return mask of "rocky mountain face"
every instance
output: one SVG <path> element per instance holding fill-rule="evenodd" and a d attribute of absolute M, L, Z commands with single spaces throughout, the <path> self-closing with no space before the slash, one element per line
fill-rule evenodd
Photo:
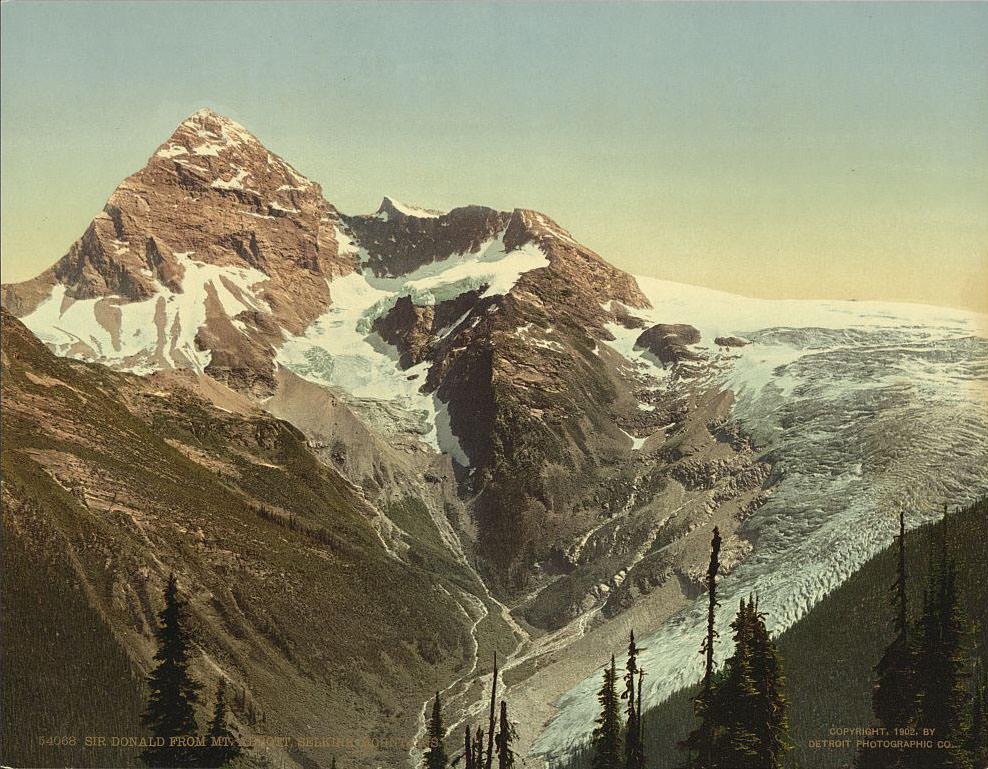
<path fill-rule="evenodd" d="M 187 119 L 141 170 L 123 182 L 69 253 L 31 282 L 3 286 L 5 439 L 4 498 L 15 536 L 26 538 L 40 525 L 138 669 L 150 664 L 150 614 L 163 577 L 174 568 L 194 591 L 193 606 L 210 660 L 272 713 L 285 711 L 284 729 L 306 734 L 295 696 L 351 728 L 347 708 L 409 738 L 427 682 L 447 683 L 451 719 L 479 701 L 488 652 L 501 648 L 506 687 L 531 717 L 522 729 L 523 746 L 552 715 L 552 700 L 594 668 L 597 649 L 619 645 L 630 623 L 658 624 L 697 594 L 712 526 L 724 533 L 727 571 L 751 548 L 737 530 L 765 500 L 770 468 L 729 421 L 733 400 L 715 375 L 727 360 L 685 318 L 649 302 L 635 278 L 609 264 L 543 213 L 469 206 L 443 212 L 411 207 L 387 198 L 373 215 L 344 215 L 323 199 L 321 190 L 232 121 L 205 110 Z M 76 539 L 33 511 L 55 497 Z M 386 750 L 361 765 L 398 765 Z M 28 328 L 56 353 L 75 360 L 56 359 L 29 338 Z M 260 671 L 266 659 L 285 675 L 277 682 Z M 375 690 L 372 701 L 355 707 L 360 690 Z M 378 640 L 369 650 L 359 634 Z"/>
<path fill-rule="evenodd" d="M 138 172 L 123 181 L 79 240 L 54 266 L 29 282 L 3 288 L 3 302 L 15 315 L 30 315 L 46 298 L 57 298 L 61 317 L 74 302 L 84 302 L 106 341 L 72 328 L 61 352 L 90 359 L 122 361 L 127 368 L 200 368 L 218 380 L 257 395 L 270 394 L 274 384 L 272 359 L 282 332 L 299 333 L 330 304 L 327 280 L 355 269 L 353 260 L 340 255 L 336 232 L 339 215 L 323 198 L 319 185 L 309 181 L 235 122 L 204 109 L 187 119 Z M 143 318 L 125 317 L 126 309 L 136 302 L 145 306 Z M 148 326 L 137 341 L 130 332 L 142 324 Z"/>
<path fill-rule="evenodd" d="M 447 298 L 400 296 L 388 312 L 376 318 L 374 329 L 399 351 L 399 365 L 407 369 L 425 362 L 428 372 L 423 385 L 447 407 L 451 428 L 466 458 L 464 488 L 475 497 L 475 510 L 483 556 L 490 560 L 488 573 L 502 589 L 523 588 L 534 566 L 559 553 L 598 516 L 593 500 L 603 451 L 617 451 L 628 441 L 614 426 L 613 404 L 627 384 L 594 349 L 598 339 L 612 338 L 605 325 L 616 321 L 615 308 L 648 306 L 633 278 L 603 261 L 542 214 L 522 209 L 507 213 L 473 206 L 438 215 L 405 214 L 387 199 L 376 216 L 347 218 L 352 237 L 368 252 L 363 264 L 376 275 L 408 274 L 500 238 L 505 252 L 535 247 L 545 263 L 521 274 L 510 288 L 495 293 L 487 283 Z"/>

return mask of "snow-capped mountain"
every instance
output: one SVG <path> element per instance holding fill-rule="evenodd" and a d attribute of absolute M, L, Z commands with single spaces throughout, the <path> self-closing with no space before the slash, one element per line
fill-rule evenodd
<path fill-rule="evenodd" d="M 630 627 L 647 636 L 650 698 L 657 699 L 695 676 L 700 635 L 697 598 L 713 526 L 724 534 L 724 603 L 755 590 L 775 627 L 788 626 L 889 538 L 892 505 L 908 500 L 911 524 L 919 523 L 947 500 L 956 503 L 987 489 L 988 435 L 984 395 L 988 356 L 984 317 L 940 308 L 875 303 L 756 300 L 628 274 L 606 262 L 542 212 L 467 206 L 443 213 L 386 199 L 373 215 L 346 215 L 323 199 L 321 189 L 228 118 L 203 110 L 186 120 L 138 172 L 123 182 L 69 253 L 34 280 L 3 287 L 3 304 L 55 353 L 141 374 L 184 369 L 217 382 L 303 431 L 312 449 L 361 493 L 385 555 L 403 560 L 400 543 L 413 530 L 397 508 L 413 496 L 427 511 L 441 556 L 465 569 L 483 586 L 453 598 L 470 636 L 472 663 L 457 671 L 444 693 L 451 716 L 477 711 L 492 616 L 513 639 L 503 666 L 508 695 L 522 713 L 521 744 L 545 755 L 568 751 L 591 727 L 596 667 L 621 646 Z"/>
<path fill-rule="evenodd" d="M 337 241 L 338 214 L 321 196 L 320 188 L 266 149 L 238 123 L 203 109 L 187 119 L 151 157 L 145 167 L 122 182 L 83 235 L 53 267 L 29 282 L 4 288 L 3 303 L 41 332 L 57 352 L 109 363 L 139 372 L 182 367 L 203 371 L 238 388 L 269 394 L 273 386 L 273 346 L 284 332 L 301 333 L 329 304 L 328 278 L 354 271 L 354 261 L 340 256 Z"/>

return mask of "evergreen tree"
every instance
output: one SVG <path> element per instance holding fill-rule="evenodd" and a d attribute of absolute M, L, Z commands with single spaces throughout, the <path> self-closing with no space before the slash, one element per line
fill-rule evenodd
<path fill-rule="evenodd" d="M 497 687 L 498 670 L 497 663 L 497 654 L 495 650 L 493 657 L 492 687 L 490 703 L 487 750 L 485 764 L 485 769 L 491 769 L 494 753 L 495 719 L 495 711 Z"/>
<path fill-rule="evenodd" d="M 917 727 L 933 730 L 934 740 L 950 743 L 951 747 L 931 750 L 916 750 L 910 760 L 916 769 L 968 769 L 972 765 L 966 747 L 969 743 L 967 725 L 968 688 L 966 646 L 968 630 L 958 593 L 956 564 L 947 552 L 947 535 L 945 518 L 941 556 L 931 569 L 919 626 L 916 659 L 916 671 L 918 710 Z"/>
<path fill-rule="evenodd" d="M 221 679 L 217 687 L 213 717 L 207 729 L 206 742 L 206 765 L 210 767 L 223 767 L 241 755 L 240 745 L 229 728 L 227 722 L 227 708 L 225 698 L 225 680 Z"/>
<path fill-rule="evenodd" d="M 732 624 L 734 651 L 721 670 L 712 672 L 707 695 L 701 694 L 698 712 L 703 721 L 679 747 L 688 751 L 687 766 L 699 769 L 780 769 L 785 752 L 790 746 L 788 738 L 788 710 L 782 666 L 778 651 L 767 630 L 763 613 L 759 612 L 755 598 L 740 601 L 737 614 Z"/>
<path fill-rule="evenodd" d="M 916 718 L 915 665 L 914 652 L 910 636 L 907 607 L 907 585 L 904 511 L 899 512 L 899 532 L 897 538 L 897 574 L 890 591 L 895 612 L 892 623 L 892 639 L 875 668 L 876 680 L 872 696 L 872 708 L 879 725 L 889 730 L 913 726 Z M 889 748 L 872 748 L 861 751 L 858 764 L 863 769 L 906 769 L 903 763 L 908 758 L 902 750 Z"/>
<path fill-rule="evenodd" d="M 721 544 L 721 539 L 718 527 L 714 527 L 711 545 L 711 554 L 705 581 L 708 593 L 708 604 L 707 633 L 701 648 L 701 652 L 705 657 L 705 671 L 703 681 L 703 693 L 708 696 L 711 687 L 714 664 L 713 656 L 715 639 L 719 637 L 715 629 L 715 612 L 718 605 L 716 594 L 716 579 L 719 569 L 719 555 Z"/>
<path fill-rule="evenodd" d="M 643 668 L 639 666 L 638 674 L 636 711 L 638 715 L 638 720 L 637 724 L 638 732 L 638 741 L 642 748 L 642 765 L 644 765 L 644 713 L 642 705 L 642 683 L 645 673 Z"/>
<path fill-rule="evenodd" d="M 464 765 L 465 769 L 477 769 L 474 761 L 473 752 L 473 745 L 471 737 L 470 725 L 465 725 L 464 738 Z"/>
<path fill-rule="evenodd" d="M 427 733 L 429 748 L 424 757 L 424 769 L 446 769 L 447 763 L 447 757 L 444 740 L 445 734 L 442 720 L 440 696 L 437 690 Z"/>
<path fill-rule="evenodd" d="M 749 602 L 747 618 L 750 623 L 751 672 L 758 695 L 755 718 L 757 743 L 758 765 L 761 769 L 776 769 L 782 765 L 783 755 L 791 746 L 788 737 L 788 703 L 785 694 L 785 680 L 777 647 L 768 632 L 764 619 L 764 614 L 758 611 L 757 602 L 752 598 Z"/>
<path fill-rule="evenodd" d="M 687 767 L 694 767 L 694 754 L 698 761 L 698 766 L 706 768 L 713 766 L 713 722 L 714 714 L 711 709 L 714 692 L 714 647 L 718 634 L 715 628 L 715 617 L 718 604 L 716 593 L 716 578 L 720 568 L 719 555 L 722 540 L 719 533 L 719 528 L 715 527 L 713 531 L 710 559 L 705 580 L 708 596 L 707 627 L 705 637 L 701 645 L 700 653 L 705 659 L 704 673 L 700 692 L 694 700 L 694 714 L 701 724 L 676 746 L 687 753 Z"/>
<path fill-rule="evenodd" d="M 515 731 L 509 721 L 506 702 L 502 699 L 500 703 L 499 730 L 495 740 L 495 745 L 498 757 L 498 769 L 515 769 L 515 754 L 511 746 L 515 736 Z"/>
<path fill-rule="evenodd" d="M 640 710 L 636 701 L 636 686 L 639 669 L 637 659 L 638 654 L 641 650 L 635 642 L 633 629 L 630 634 L 626 667 L 624 678 L 625 687 L 620 697 L 627 700 L 626 711 L 627 716 L 624 745 L 626 769 L 644 769 L 644 751 L 641 732 Z"/>
<path fill-rule="evenodd" d="M 592 769 L 621 769 L 622 765 L 620 705 L 616 691 L 616 665 L 612 654 L 611 665 L 604 670 L 602 686 L 598 694 L 601 710 L 596 722 L 597 726 L 593 731 L 592 746 L 593 754 Z"/>
<path fill-rule="evenodd" d="M 484 731 L 482 727 L 478 726 L 475 733 L 474 744 L 472 753 L 474 762 L 475 769 L 482 769 L 484 758 Z"/>
<path fill-rule="evenodd" d="M 700 765 L 728 769 L 761 769 L 759 743 L 759 693 L 754 674 L 753 653 L 753 603 L 746 603 L 742 598 L 737 616 L 731 626 L 735 643 L 734 653 L 727 661 L 724 674 L 711 691 L 710 710 L 708 717 L 712 740 L 711 760 Z"/>
<path fill-rule="evenodd" d="M 198 765 L 203 760 L 196 747 L 170 746 L 169 741 L 171 737 L 196 737 L 198 727 L 194 707 L 201 686 L 191 676 L 188 669 L 190 641 L 186 627 L 185 603 L 179 597 L 175 575 L 170 574 L 164 593 L 165 606 L 159 614 L 159 625 L 154 632 L 159 646 L 154 658 L 158 663 L 148 676 L 147 683 L 149 694 L 142 720 L 151 736 L 164 738 L 164 745 L 145 748 L 140 755 L 142 760 L 148 767 L 189 767 Z"/>

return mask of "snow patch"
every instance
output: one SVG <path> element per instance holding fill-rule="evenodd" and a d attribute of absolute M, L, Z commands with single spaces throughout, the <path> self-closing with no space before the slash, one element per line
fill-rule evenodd
<path fill-rule="evenodd" d="M 284 213 L 288 213 L 295 214 L 300 213 L 299 209 L 293 208 L 286 208 L 274 201 L 269 203 L 269 207 L 273 209 Z"/>
<path fill-rule="evenodd" d="M 206 142 L 193 148 L 193 154 L 200 156 L 210 156 L 219 157 L 219 153 L 225 146 L 210 142 Z"/>
<path fill-rule="evenodd" d="M 619 428 L 623 434 L 627 436 L 632 442 L 632 450 L 636 451 L 641 449 L 648 438 L 648 435 L 644 438 L 639 438 L 629 433 L 621 428 Z"/>
<path fill-rule="evenodd" d="M 157 156 L 169 159 L 176 157 L 180 155 L 187 154 L 188 150 L 182 145 L 173 144 L 161 149 L 156 154 Z"/>
<path fill-rule="evenodd" d="M 211 183 L 211 187 L 226 190 L 244 190 L 243 182 L 249 174 L 247 170 L 242 168 L 236 167 L 236 174 L 230 180 L 216 179 Z"/>
<path fill-rule="evenodd" d="M 402 203 L 396 199 L 388 197 L 388 199 L 392 207 L 397 211 L 407 216 L 418 218 L 439 218 L 443 212 L 418 207 Z"/>
<path fill-rule="evenodd" d="M 201 373 L 209 364 L 212 354 L 197 348 L 195 337 L 206 319 L 206 300 L 209 290 L 214 291 L 223 310 L 230 318 L 246 309 L 270 310 L 254 289 L 269 278 L 254 268 L 234 268 L 208 264 L 191 259 L 193 251 L 173 253 L 174 258 L 184 269 L 181 293 L 176 293 L 157 282 L 155 294 L 142 302 L 128 302 L 120 297 L 103 297 L 65 302 L 66 286 L 57 284 L 50 296 L 22 320 L 29 329 L 61 355 L 96 361 L 141 374 L 165 368 L 191 368 Z M 97 303 L 108 301 L 115 305 L 119 313 L 119 327 L 114 332 L 99 322 L 95 307 Z M 91 352 L 78 349 L 80 343 Z"/>
<path fill-rule="evenodd" d="M 399 296 L 408 295 L 417 305 L 432 305 L 458 296 L 465 292 L 487 287 L 480 296 L 484 297 L 507 294 L 525 272 L 548 266 L 549 261 L 538 245 L 532 242 L 510 251 L 505 250 L 502 234 L 480 246 L 478 252 L 454 255 L 442 260 L 427 264 L 406 275 L 395 277 L 377 277 L 366 270 L 366 279 L 371 285 Z"/>
<path fill-rule="evenodd" d="M 484 286 L 483 296 L 507 293 L 523 273 L 549 264 L 545 256 L 535 243 L 507 252 L 499 236 L 484 244 L 476 253 L 459 254 L 421 267 L 406 276 L 379 278 L 370 269 L 337 278 L 330 282 L 331 307 L 301 335 L 289 338 L 279 352 L 277 361 L 305 379 L 344 392 L 352 408 L 372 425 L 390 432 L 404 430 L 418 433 L 425 443 L 448 454 L 463 466 L 470 465 L 450 427 L 444 405 L 420 391 L 431 364 L 427 361 L 406 370 L 399 369 L 397 351 L 372 330 L 375 320 L 390 311 L 400 297 L 407 296 L 417 305 L 432 305 Z M 334 231 L 342 253 L 356 254 L 363 261 L 367 254 L 338 225 Z M 469 311 L 438 333 L 441 337 L 452 333 L 468 320 Z"/>

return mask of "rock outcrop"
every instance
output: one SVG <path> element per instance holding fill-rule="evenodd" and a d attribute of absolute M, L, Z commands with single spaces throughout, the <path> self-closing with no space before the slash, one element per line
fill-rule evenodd
<path fill-rule="evenodd" d="M 697 360 L 698 356 L 695 352 L 689 349 L 689 345 L 694 345 L 701 341 L 700 332 L 694 327 L 684 324 L 657 324 L 645 330 L 637 339 L 634 348 L 647 350 L 651 353 L 663 364 L 671 364 L 686 360 Z"/>
<path fill-rule="evenodd" d="M 715 344 L 721 347 L 728 347 L 733 348 L 745 346 L 750 343 L 746 340 L 736 336 L 719 336 L 714 339 Z"/>

